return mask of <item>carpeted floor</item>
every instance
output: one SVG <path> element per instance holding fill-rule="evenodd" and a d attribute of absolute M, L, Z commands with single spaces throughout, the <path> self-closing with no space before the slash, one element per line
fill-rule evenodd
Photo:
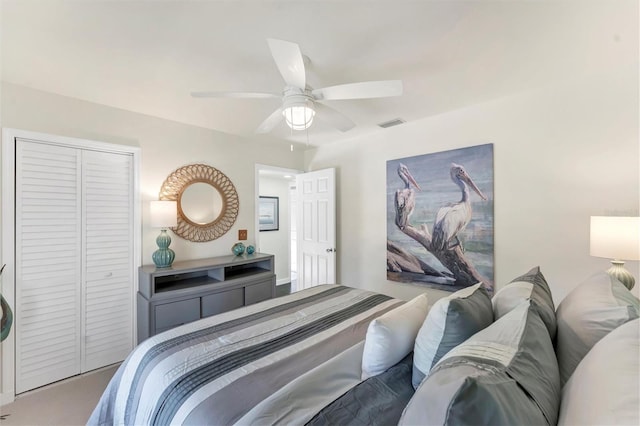
<path fill-rule="evenodd" d="M 90 415 L 111 378 L 115 372 L 117 365 L 115 365 L 79 376 L 26 393 L 17 397 L 13 403 L 0 407 L 0 426 L 22 425 L 27 426 L 52 425 L 85 425 Z"/>

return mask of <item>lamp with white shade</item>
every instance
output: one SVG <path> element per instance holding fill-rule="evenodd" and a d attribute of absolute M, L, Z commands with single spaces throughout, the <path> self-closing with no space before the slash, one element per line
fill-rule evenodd
<path fill-rule="evenodd" d="M 590 256 L 607 258 L 611 259 L 612 267 L 606 271 L 611 275 L 615 277 L 629 289 L 633 288 L 635 280 L 632 274 L 624 268 L 624 260 L 640 260 L 640 217 L 616 217 L 592 216 L 590 230 Z"/>
<path fill-rule="evenodd" d="M 171 242 L 171 238 L 167 233 L 167 229 L 173 227 L 177 226 L 177 201 L 151 201 L 150 206 L 150 223 L 153 228 L 161 228 L 161 234 L 156 238 L 156 242 L 159 248 L 153 253 L 152 258 L 157 268 L 166 268 L 171 266 L 176 254 L 169 246 Z"/>

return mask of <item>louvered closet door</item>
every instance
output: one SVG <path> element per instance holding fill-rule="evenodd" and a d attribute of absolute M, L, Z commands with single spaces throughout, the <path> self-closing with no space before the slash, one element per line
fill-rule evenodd
<path fill-rule="evenodd" d="M 80 373 L 81 298 L 81 232 L 80 169 L 80 152 L 74 149 L 18 140 L 16 144 L 16 363 L 16 392 L 18 393 Z"/>
<path fill-rule="evenodd" d="M 85 215 L 83 246 L 86 254 L 84 285 L 84 321 L 83 372 L 123 360 L 133 348 L 133 258 L 132 248 L 133 232 L 132 205 L 133 201 L 132 178 L 133 170 L 132 159 L 130 155 L 88 151 L 83 151 L 82 156 L 83 195 Z"/>

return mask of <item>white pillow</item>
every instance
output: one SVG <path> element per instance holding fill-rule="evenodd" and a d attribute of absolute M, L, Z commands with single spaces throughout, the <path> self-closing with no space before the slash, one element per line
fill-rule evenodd
<path fill-rule="evenodd" d="M 640 425 L 640 389 L 638 385 L 640 364 L 640 320 L 636 319 L 619 327 L 598 341 L 582 360 L 563 389 L 560 411 L 559 425 Z"/>
<path fill-rule="evenodd" d="M 362 363 L 362 380 L 382 373 L 400 361 L 413 350 L 416 336 L 428 313 L 428 300 L 426 294 L 421 294 L 410 301 L 384 314 L 370 322 L 365 340 Z"/>
<path fill-rule="evenodd" d="M 557 330 L 556 351 L 560 370 L 561 384 L 565 384 L 582 359 L 597 342 L 613 330 L 625 323 L 639 317 L 640 307 L 640 301 L 619 281 L 605 272 L 601 272 L 590 277 L 575 288 L 562 300 L 557 311 Z"/>

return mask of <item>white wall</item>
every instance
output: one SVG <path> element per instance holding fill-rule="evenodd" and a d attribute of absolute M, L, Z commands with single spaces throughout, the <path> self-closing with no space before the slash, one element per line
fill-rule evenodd
<path fill-rule="evenodd" d="M 2 382 L 3 384 L 3 375 L 2 368 L 0 368 L 0 406 L 3 402 L 3 398 L 4 392 Z M 0 43 L 0 83 L 2 80 L 2 56 L 1 47 L 2 43 Z M 3 358 L 3 345 L 0 341 L 0 360 L 4 359 Z M 0 2 L 0 22 L 2 22 L 2 11 L 3 9 L 2 2 Z M 0 123 L 2 123 L 2 106 L 0 101 Z M 2 279 L 0 275 L 0 293 L 2 293 Z M 0 99 L 1 101 L 2 95 L 2 84 L 0 84 Z M 0 269 L 2 266 L 2 261 L 0 261 Z M 1 239 L 2 233 L 0 229 L 0 237 Z M 0 207 L 2 204 L 2 200 L 0 200 Z"/>
<path fill-rule="evenodd" d="M 291 279 L 290 274 L 291 270 L 290 253 L 290 230 L 289 197 L 289 181 L 281 178 L 273 178 L 261 176 L 259 182 L 259 190 L 260 196 L 272 196 L 279 197 L 279 230 L 275 231 L 263 231 L 259 233 L 259 246 L 260 252 L 267 253 L 275 255 L 275 266 L 278 285 L 288 283 Z"/>
<path fill-rule="evenodd" d="M 157 199 L 162 183 L 171 172 L 184 165 L 201 162 L 216 168 L 226 175 L 233 183 L 239 196 L 240 210 L 234 226 L 222 238 L 206 243 L 192 243 L 172 234 L 171 248 L 176 252 L 176 261 L 230 254 L 232 245 L 238 241 L 238 229 L 249 230 L 247 244 L 255 243 L 254 199 L 255 189 L 255 162 L 289 168 L 301 168 L 303 163 L 303 152 L 296 150 L 291 153 L 289 144 L 283 143 L 272 144 L 258 143 L 239 137 L 144 115 L 4 83 L 2 94 L 2 126 L 59 135 L 137 146 L 141 147 L 141 171 L 140 175 L 142 210 L 142 264 L 152 263 L 151 255 L 157 248 L 155 240 L 160 231 L 149 227 L 149 201 Z"/>
<path fill-rule="evenodd" d="M 338 179 L 338 281 L 343 284 L 378 291 L 406 299 L 423 292 L 423 286 L 386 281 L 386 187 L 385 168 L 387 160 L 488 143 L 494 143 L 495 201 L 495 277 L 497 289 L 534 266 L 539 265 L 550 284 L 556 304 L 581 280 L 593 273 L 608 268 L 609 260 L 589 257 L 589 219 L 591 215 L 638 215 L 640 198 L 640 164 L 638 104 L 638 71 L 637 60 L 634 67 L 620 69 L 607 75 L 519 94 L 388 129 L 382 134 L 329 145 L 307 153 L 307 164 L 310 170 L 336 166 Z M 628 262 L 627 267 L 640 282 L 639 262 Z M 431 302 L 448 293 L 429 290 Z M 637 295 L 640 283 L 633 289 Z"/>

